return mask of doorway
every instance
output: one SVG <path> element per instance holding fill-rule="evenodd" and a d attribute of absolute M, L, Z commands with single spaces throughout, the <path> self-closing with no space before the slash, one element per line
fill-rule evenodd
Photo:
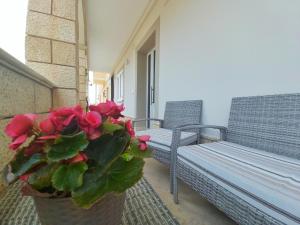
<path fill-rule="evenodd" d="M 156 51 L 154 47 L 147 55 L 147 118 L 155 118 L 156 112 L 155 106 L 156 96 L 155 80 L 156 70 Z M 150 121 L 147 122 L 147 126 L 149 129 L 150 125 Z"/>
<path fill-rule="evenodd" d="M 157 71 L 158 57 L 157 32 L 158 31 L 154 30 L 145 40 L 139 49 L 137 53 L 137 99 L 136 112 L 137 118 L 157 118 L 158 106 L 158 92 L 157 94 L 158 87 L 158 75 Z M 140 129 L 149 128 L 155 126 L 155 123 L 151 122 L 146 122 L 143 124 L 139 124 L 139 127 L 136 128 Z"/>

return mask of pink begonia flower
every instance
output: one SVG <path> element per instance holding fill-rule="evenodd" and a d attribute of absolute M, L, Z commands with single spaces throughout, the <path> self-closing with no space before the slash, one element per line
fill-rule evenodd
<path fill-rule="evenodd" d="M 49 118 L 55 127 L 56 131 L 60 132 L 61 131 L 71 123 L 73 119 L 81 120 L 83 116 L 83 110 L 80 105 L 78 105 L 74 107 L 64 107 L 54 110 L 50 113 L 48 118 Z"/>
<path fill-rule="evenodd" d="M 27 134 L 32 130 L 34 123 L 35 120 L 37 116 L 33 114 L 25 114 L 23 115 L 16 115 L 5 128 L 5 132 L 9 137 L 16 138 L 22 135 Z"/>
<path fill-rule="evenodd" d="M 85 132 L 88 138 L 88 139 L 92 140 L 96 139 L 100 137 L 101 133 L 99 128 L 102 122 L 102 120 L 101 116 L 98 112 L 94 111 L 90 111 L 92 112 L 88 112 L 79 122 L 79 125 L 81 129 Z"/>
<path fill-rule="evenodd" d="M 24 114 L 22 115 L 16 115 L 9 123 L 5 128 L 5 132 L 8 136 L 12 138 L 12 143 L 9 144 L 9 148 L 13 150 L 15 150 L 26 141 L 28 137 L 32 131 L 37 115 L 33 114 Z"/>
<path fill-rule="evenodd" d="M 99 128 L 94 128 L 90 126 L 84 126 L 80 128 L 86 133 L 86 134 L 89 140 L 94 140 L 100 137 L 101 136 L 101 132 L 100 132 Z"/>
<path fill-rule="evenodd" d="M 149 146 L 145 143 L 141 142 L 139 145 L 139 149 L 143 151 L 145 151 L 148 147 Z"/>
<path fill-rule="evenodd" d="M 88 156 L 87 158 L 86 154 L 82 153 L 79 153 L 79 154 L 72 158 L 68 160 L 67 161 L 67 162 L 72 164 L 73 163 L 82 162 L 86 162 L 88 160 Z"/>
<path fill-rule="evenodd" d="M 28 136 L 26 135 L 28 134 L 23 134 L 23 135 L 16 137 L 18 138 L 13 139 L 12 143 L 9 144 L 9 148 L 13 150 L 15 150 L 26 141 Z"/>
<path fill-rule="evenodd" d="M 132 125 L 132 121 L 130 120 L 129 120 L 125 122 L 125 126 L 127 131 L 131 137 L 135 137 L 135 133 L 134 129 Z"/>
<path fill-rule="evenodd" d="M 139 141 L 144 142 L 148 142 L 150 140 L 150 136 L 148 135 L 142 135 L 144 136 L 139 136 L 138 139 Z"/>
<path fill-rule="evenodd" d="M 29 178 L 29 175 L 30 177 L 31 173 L 26 173 L 28 174 L 24 174 L 19 177 L 20 180 L 27 182 Z"/>
<path fill-rule="evenodd" d="M 89 106 L 89 108 L 91 111 L 95 111 L 99 113 L 103 116 L 109 116 L 114 118 L 117 119 L 122 116 L 121 113 L 123 110 L 124 112 L 124 106 L 123 104 L 119 105 L 118 106 L 115 102 L 107 100 L 105 103 L 100 103 L 97 105 L 93 105 Z"/>
<path fill-rule="evenodd" d="M 97 112 L 93 111 L 89 112 L 88 112 L 85 117 L 86 122 L 92 127 L 95 128 L 99 127 L 101 125 L 102 121 L 101 115 Z"/>
<path fill-rule="evenodd" d="M 46 120 L 41 121 L 39 125 L 42 132 L 46 134 L 54 134 L 56 130 L 55 126 L 51 119 L 47 118 L 49 119 L 44 119 Z"/>
<path fill-rule="evenodd" d="M 147 142 L 150 140 L 150 136 L 148 135 L 145 135 L 138 137 L 139 145 L 139 149 L 143 151 L 145 151 L 148 147 L 146 143 Z"/>
<path fill-rule="evenodd" d="M 90 140 L 94 140 L 100 137 L 101 136 L 101 132 L 99 130 L 95 129 L 89 129 L 88 136 L 88 137 Z"/>

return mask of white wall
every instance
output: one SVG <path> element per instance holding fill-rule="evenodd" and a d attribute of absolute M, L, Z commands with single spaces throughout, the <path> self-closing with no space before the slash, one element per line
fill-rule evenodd
<path fill-rule="evenodd" d="M 203 99 L 204 103 L 203 114 L 203 123 L 210 124 L 227 125 L 229 114 L 231 97 L 236 96 L 246 96 L 283 93 L 293 93 L 300 92 L 300 0 L 294 0 L 181 0 L 170 0 L 160 17 L 160 68 L 159 87 L 160 99 L 159 116 L 163 117 L 164 103 L 169 100 Z"/>
<path fill-rule="evenodd" d="M 125 109 L 124 114 L 129 117 L 135 118 L 136 116 L 136 84 L 135 65 L 135 61 L 136 59 L 134 54 L 133 54 L 129 57 L 128 57 L 124 64 L 124 101 Z"/>

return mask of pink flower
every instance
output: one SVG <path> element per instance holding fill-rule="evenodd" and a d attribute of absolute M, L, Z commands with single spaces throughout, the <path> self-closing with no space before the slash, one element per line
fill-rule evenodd
<path fill-rule="evenodd" d="M 101 132 L 100 132 L 99 128 L 94 128 L 90 126 L 85 126 L 80 128 L 82 128 L 82 129 L 86 134 L 89 140 L 94 140 L 100 137 L 101 136 Z"/>
<path fill-rule="evenodd" d="M 28 174 L 24 174 L 19 177 L 20 180 L 27 182 L 31 174 L 29 172 Z"/>
<path fill-rule="evenodd" d="M 148 135 L 142 135 L 144 136 L 140 136 L 138 137 L 139 141 L 144 142 L 148 142 L 150 140 L 150 136 Z"/>
<path fill-rule="evenodd" d="M 46 134 L 51 134 L 55 133 L 56 129 L 55 130 L 55 126 L 51 119 L 46 119 L 42 121 L 42 123 L 41 121 L 39 125 L 42 132 Z"/>
<path fill-rule="evenodd" d="M 102 121 L 101 115 L 97 112 L 93 111 L 89 112 L 88 112 L 85 117 L 86 122 L 92 127 L 95 128 L 99 127 L 101 125 Z"/>
<path fill-rule="evenodd" d="M 101 125 L 102 121 L 101 115 L 98 112 L 94 111 L 90 111 L 92 112 L 88 112 L 79 122 L 79 125 L 81 129 L 85 132 L 88 138 L 88 139 L 93 140 L 99 138 L 101 134 L 100 131 L 99 126 Z"/>
<path fill-rule="evenodd" d="M 121 113 L 124 109 L 124 108 L 123 104 L 119 105 L 112 101 L 108 101 L 108 100 L 104 103 L 100 103 L 97 105 L 92 105 L 88 108 L 92 111 L 95 111 L 99 113 L 103 116 L 110 116 L 116 119 L 122 116 Z"/>
<path fill-rule="evenodd" d="M 22 135 L 26 134 L 26 135 L 32 130 L 34 123 L 35 120 L 37 116 L 33 114 L 25 114 L 23 115 L 16 115 L 5 128 L 5 133 L 10 137 L 14 138 L 14 139 Z"/>
<path fill-rule="evenodd" d="M 146 143 L 147 142 L 150 140 L 150 136 L 148 135 L 145 135 L 138 137 L 139 143 L 139 149 L 143 151 L 147 150 L 148 147 Z"/>
<path fill-rule="evenodd" d="M 143 151 L 145 151 L 148 147 L 146 143 L 140 143 L 139 145 L 139 149 Z"/>
<path fill-rule="evenodd" d="M 64 107 L 54 110 L 49 114 L 49 118 L 55 127 L 56 131 L 60 132 L 61 131 L 71 123 L 73 119 L 81 120 L 83 116 L 83 109 L 81 108 L 82 107 L 78 105 L 74 107 Z M 49 126 L 49 121 L 48 124 Z"/>
<path fill-rule="evenodd" d="M 132 125 L 132 121 L 130 120 L 129 120 L 125 122 L 125 126 L 127 131 L 131 137 L 135 137 L 135 133 L 134 129 Z"/>
<path fill-rule="evenodd" d="M 90 140 L 94 140 L 100 137 L 101 136 L 101 132 L 99 130 L 95 129 L 91 128 L 93 129 L 90 128 L 88 134 L 87 132 L 88 137 Z"/>
<path fill-rule="evenodd" d="M 12 143 L 8 145 L 10 149 L 15 150 L 26 141 L 28 136 L 29 136 L 32 131 L 34 124 L 35 120 L 37 116 L 33 114 L 26 114 L 22 115 L 16 115 L 5 128 L 5 132 L 8 136 L 12 138 Z"/>
<path fill-rule="evenodd" d="M 82 162 L 86 162 L 88 160 L 88 156 L 87 158 L 86 154 L 82 153 L 79 153 L 79 154 L 72 158 L 67 161 L 67 162 L 72 164 L 73 163 Z"/>
<path fill-rule="evenodd" d="M 13 150 L 15 150 L 27 140 L 27 134 L 25 134 L 18 136 L 19 137 L 13 139 L 12 143 L 9 144 L 9 148 Z"/>

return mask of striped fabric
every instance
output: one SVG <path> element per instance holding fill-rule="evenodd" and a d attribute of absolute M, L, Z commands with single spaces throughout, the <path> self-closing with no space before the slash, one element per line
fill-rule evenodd
<path fill-rule="evenodd" d="M 146 135 L 150 135 L 151 139 L 150 138 L 149 146 L 156 147 L 160 144 L 163 149 L 170 149 L 169 147 L 171 146 L 172 138 L 172 130 L 161 128 L 157 128 L 159 129 L 150 129 L 143 131 L 141 131 L 137 132 L 136 136 Z M 181 135 L 181 145 L 187 145 L 197 141 L 197 133 L 189 132 L 182 132 Z"/>
<path fill-rule="evenodd" d="M 178 159 L 197 171 L 208 176 L 218 184 L 242 199 L 248 202 L 259 210 L 264 212 L 277 220 L 289 225 L 300 224 L 300 160 L 294 159 L 276 154 L 258 150 L 248 147 L 241 146 L 241 145 L 224 141 L 178 148 Z"/>

